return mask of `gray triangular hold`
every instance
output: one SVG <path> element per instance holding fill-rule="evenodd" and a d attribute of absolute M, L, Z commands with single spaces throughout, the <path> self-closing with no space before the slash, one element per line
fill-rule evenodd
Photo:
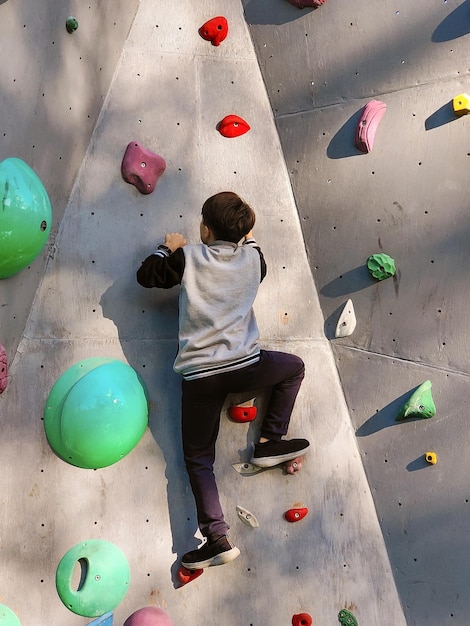
<path fill-rule="evenodd" d="M 350 298 L 346 303 L 340 316 L 336 327 L 335 336 L 336 338 L 345 337 L 351 335 L 354 331 L 357 323 L 353 304 Z"/>

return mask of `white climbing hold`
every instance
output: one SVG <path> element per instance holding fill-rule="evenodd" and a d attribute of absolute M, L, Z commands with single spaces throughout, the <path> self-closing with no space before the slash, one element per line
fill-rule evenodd
<path fill-rule="evenodd" d="M 246 509 L 237 504 L 236 510 L 239 518 L 243 523 L 253 528 L 258 528 L 259 524 L 257 519 L 255 515 L 254 515 Z"/>
<path fill-rule="evenodd" d="M 357 322 L 356 318 L 353 304 L 350 298 L 346 303 L 340 316 L 336 327 L 335 336 L 337 338 L 349 336 L 354 332 Z"/>

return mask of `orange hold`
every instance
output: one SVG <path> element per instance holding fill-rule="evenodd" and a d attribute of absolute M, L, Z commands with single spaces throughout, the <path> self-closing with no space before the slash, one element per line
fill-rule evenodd
<path fill-rule="evenodd" d="M 302 613 L 298 614 L 295 614 L 292 619 L 292 626 L 311 626 L 313 622 L 312 617 L 307 613 Z"/>
<path fill-rule="evenodd" d="M 256 406 L 233 406 L 228 409 L 229 418 L 236 422 L 243 423 L 252 421 L 256 418 L 257 414 L 257 410 Z"/>
<path fill-rule="evenodd" d="M 240 136 L 244 134 L 250 130 L 250 126 L 245 120 L 240 117 L 236 115 L 228 115 L 221 120 L 218 125 L 217 129 L 223 136 L 228 138 L 232 138 Z"/>
<path fill-rule="evenodd" d="M 305 517 L 308 513 L 308 508 L 292 508 L 294 509 L 289 509 L 284 515 L 285 519 L 289 522 L 295 522 L 299 521 Z"/>
<path fill-rule="evenodd" d="M 222 41 L 228 36 L 228 23 L 225 17 L 221 16 L 217 16 L 206 22 L 200 27 L 198 32 L 203 39 L 211 42 L 213 46 L 219 46 Z"/>
<path fill-rule="evenodd" d="M 184 585 L 192 581 L 202 575 L 204 571 L 203 569 L 190 570 L 182 565 L 178 571 L 177 577 L 180 583 Z"/>

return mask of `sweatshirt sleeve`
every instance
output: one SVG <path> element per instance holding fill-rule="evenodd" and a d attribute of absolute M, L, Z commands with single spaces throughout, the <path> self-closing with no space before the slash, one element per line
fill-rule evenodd
<path fill-rule="evenodd" d="M 183 248 L 179 248 L 169 255 L 165 250 L 158 250 L 143 261 L 141 266 L 137 271 L 136 279 L 139 284 L 146 288 L 150 288 L 155 287 L 167 289 L 171 288 L 181 283 L 185 262 Z"/>
<path fill-rule="evenodd" d="M 254 248 L 258 251 L 260 258 L 261 273 L 260 284 L 265 277 L 267 273 L 267 268 L 263 253 L 260 248 L 255 239 L 252 237 L 243 241 L 243 245 L 247 245 Z"/>

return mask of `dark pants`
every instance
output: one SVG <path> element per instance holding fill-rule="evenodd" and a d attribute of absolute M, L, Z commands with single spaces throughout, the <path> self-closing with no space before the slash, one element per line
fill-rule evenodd
<path fill-rule="evenodd" d="M 270 440 L 280 440 L 287 432 L 294 403 L 304 376 L 304 363 L 300 358 L 294 355 L 273 351 L 261 351 L 259 362 L 241 369 L 190 381 L 182 380 L 182 431 L 184 458 L 196 504 L 199 527 L 203 535 L 208 537 L 226 534 L 228 529 L 220 503 L 218 491 L 213 471 L 215 456 L 215 446 L 219 428 L 221 410 L 228 393 L 237 393 L 264 388 L 272 388 L 267 410 L 261 425 L 260 435 Z"/>

